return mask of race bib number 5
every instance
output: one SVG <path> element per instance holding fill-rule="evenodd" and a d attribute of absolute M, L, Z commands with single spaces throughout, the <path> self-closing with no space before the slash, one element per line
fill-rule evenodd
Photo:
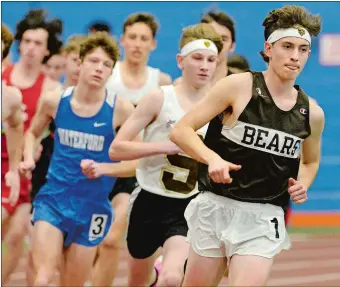
<path fill-rule="evenodd" d="M 165 158 L 168 164 L 167 167 L 162 169 L 161 180 L 161 184 L 166 191 L 170 191 L 178 193 L 187 194 L 193 191 L 196 185 L 197 180 L 198 166 L 198 162 L 192 158 L 185 155 L 176 154 L 174 155 L 166 155 Z M 203 142 L 203 136 L 199 135 L 199 136 Z"/>

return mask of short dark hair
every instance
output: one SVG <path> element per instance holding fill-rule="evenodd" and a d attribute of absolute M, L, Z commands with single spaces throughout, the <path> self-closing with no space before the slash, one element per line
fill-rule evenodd
<path fill-rule="evenodd" d="M 23 20 L 22 20 L 16 25 L 16 29 L 15 40 L 21 41 L 24 33 L 28 30 L 33 30 L 41 28 L 48 32 L 47 49 L 49 50 L 50 54 L 44 58 L 43 63 L 46 63 L 49 58 L 53 55 L 59 53 L 62 43 L 59 37 L 62 32 L 62 21 L 55 18 L 48 22 L 47 19 L 47 14 L 46 10 L 42 9 L 33 9 L 28 12 L 25 16 Z"/>
<path fill-rule="evenodd" d="M 228 15 L 225 13 L 221 11 L 216 11 L 212 10 L 203 15 L 200 21 L 202 23 L 208 23 L 215 22 L 227 28 L 231 33 L 232 38 L 232 42 L 235 42 L 236 40 L 235 29 L 235 23 L 233 19 Z"/>
<path fill-rule="evenodd" d="M 286 5 L 281 8 L 273 10 L 267 15 L 262 24 L 265 27 L 264 32 L 264 37 L 266 41 L 272 32 L 278 29 L 282 29 L 294 27 L 298 28 L 301 27 L 305 28 L 310 34 L 311 36 L 316 37 L 320 33 L 321 27 L 321 17 L 318 15 L 314 15 L 309 12 L 305 7 L 296 5 Z M 265 62 L 269 63 L 269 59 L 262 50 L 260 53 Z"/>
<path fill-rule="evenodd" d="M 106 32 L 95 32 L 87 37 L 84 41 L 81 42 L 79 56 L 82 62 L 88 53 L 89 54 L 94 50 L 99 47 L 103 49 L 108 56 L 113 60 L 114 64 L 119 60 L 119 48 L 117 42 Z"/>
<path fill-rule="evenodd" d="M 245 57 L 241 55 L 235 53 L 228 57 L 227 64 L 229 68 L 236 68 L 243 71 L 246 71 L 250 69 L 249 63 Z"/>
<path fill-rule="evenodd" d="M 129 16 L 126 20 L 123 25 L 123 33 L 125 33 L 127 27 L 132 25 L 136 23 L 143 23 L 150 27 L 150 28 L 152 32 L 153 38 L 155 38 L 158 30 L 158 24 L 155 18 L 152 14 L 146 13 L 136 13 L 129 15 Z"/>
<path fill-rule="evenodd" d="M 89 31 L 94 32 L 100 32 L 98 31 L 106 32 L 110 34 L 112 30 L 110 24 L 108 22 L 102 21 L 96 21 L 92 23 L 91 23 L 88 29 Z"/>

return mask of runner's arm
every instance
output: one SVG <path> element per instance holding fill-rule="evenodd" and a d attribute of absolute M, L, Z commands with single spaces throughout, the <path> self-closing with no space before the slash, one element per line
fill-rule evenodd
<path fill-rule="evenodd" d="M 168 153 L 173 148 L 174 144 L 169 141 L 161 142 L 155 142 L 131 141 L 135 138 L 153 121 L 157 118 L 163 104 L 164 95 L 162 89 L 158 89 L 152 92 L 151 92 L 141 99 L 137 107 L 132 114 L 121 127 L 110 148 L 110 158 L 113 160 L 131 160 L 149 156 Z"/>

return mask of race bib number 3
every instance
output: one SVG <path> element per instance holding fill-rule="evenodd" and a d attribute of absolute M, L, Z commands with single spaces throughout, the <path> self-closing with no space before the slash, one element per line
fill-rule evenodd
<path fill-rule="evenodd" d="M 92 216 L 90 228 L 89 233 L 89 238 L 90 240 L 94 240 L 98 238 L 103 237 L 108 218 L 108 215 L 104 214 L 93 214 Z"/>

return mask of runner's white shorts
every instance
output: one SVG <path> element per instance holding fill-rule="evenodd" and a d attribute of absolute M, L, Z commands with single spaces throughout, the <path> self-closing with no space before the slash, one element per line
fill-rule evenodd
<path fill-rule="evenodd" d="M 261 256 L 267 258 L 272 258 L 282 250 L 287 250 L 291 248 L 291 243 L 285 227 L 284 213 L 281 207 L 269 204 L 242 202 L 214 194 L 210 192 L 205 192 L 200 194 L 190 202 L 186 209 L 185 214 L 189 229 L 187 238 L 195 252 L 199 255 L 207 257 L 226 257 L 230 259 L 234 254 L 243 255 L 250 255 Z"/>

